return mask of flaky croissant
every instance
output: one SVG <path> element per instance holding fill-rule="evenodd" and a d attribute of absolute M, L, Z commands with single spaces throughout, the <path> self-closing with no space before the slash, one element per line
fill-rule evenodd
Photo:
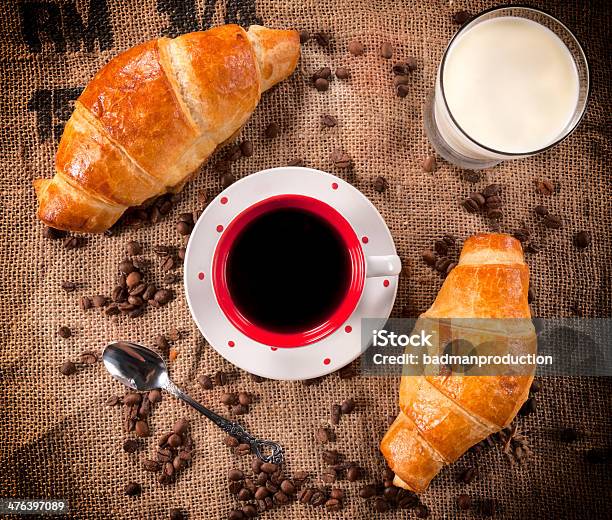
<path fill-rule="evenodd" d="M 491 434 L 504 428 L 511 422 L 526 399 L 533 379 L 533 367 L 528 367 L 517 375 L 464 376 L 453 372 L 449 375 L 402 376 L 400 388 L 400 412 L 381 442 L 381 451 L 395 474 L 394 485 L 417 492 L 423 491 L 443 466 L 456 460 L 469 448 Z M 457 266 L 450 272 L 432 306 L 418 320 L 416 329 L 437 330 L 441 336 L 468 338 L 475 345 L 487 340 L 499 353 L 536 354 L 536 338 L 528 304 L 529 271 L 524 261 L 520 243 L 510 236 L 501 234 L 484 234 L 474 236 L 466 240 Z"/>
<path fill-rule="evenodd" d="M 52 180 L 36 179 L 34 185 L 39 203 L 37 217 L 52 228 L 82 232 L 101 232 L 109 228 L 129 206 L 136 206 L 164 193 L 179 191 L 197 169 L 220 145 L 235 136 L 253 112 L 263 92 L 290 75 L 296 67 L 300 52 L 299 35 L 294 31 L 273 30 L 252 25 L 247 32 L 236 25 L 226 25 L 206 31 L 186 34 L 175 39 L 161 38 L 138 45 L 117 56 L 96 74 L 76 102 L 75 109 L 65 128 L 56 156 L 55 175 Z"/>

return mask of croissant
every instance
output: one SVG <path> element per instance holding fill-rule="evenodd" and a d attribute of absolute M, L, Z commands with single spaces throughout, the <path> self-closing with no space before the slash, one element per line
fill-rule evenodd
<path fill-rule="evenodd" d="M 274 30 L 252 25 L 247 32 L 237 25 L 225 25 L 207 31 L 185 34 L 175 39 L 161 38 L 138 45 L 117 56 L 95 75 L 76 102 L 75 109 L 65 128 L 56 156 L 55 175 L 52 180 L 36 179 L 34 185 L 39 204 L 37 217 L 52 228 L 81 232 L 101 232 L 109 228 L 129 206 L 140 205 L 164 193 L 180 191 L 189 178 L 217 147 L 235 136 L 253 112 L 263 92 L 290 75 L 296 66 L 301 50 L 297 31 Z"/>
<path fill-rule="evenodd" d="M 526 399 L 533 379 L 533 367 L 529 366 L 515 374 L 465 376 L 454 372 L 403 376 L 400 385 L 400 413 L 383 438 L 380 448 L 395 476 L 394 485 L 417 492 L 424 491 L 443 466 L 457 460 L 468 448 L 505 427 L 511 422 Z M 510 236 L 501 234 L 480 234 L 466 240 L 458 264 L 449 274 L 432 306 L 417 321 L 416 330 L 436 330 L 441 333 L 436 337 L 467 338 L 475 345 L 487 340 L 495 351 L 530 354 L 536 354 L 536 338 L 528 304 L 529 271 L 524 261 L 520 243 Z M 484 318 L 467 322 L 469 318 Z"/>

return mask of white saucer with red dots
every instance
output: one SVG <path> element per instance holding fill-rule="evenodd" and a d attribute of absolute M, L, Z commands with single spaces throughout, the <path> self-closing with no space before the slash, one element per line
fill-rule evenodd
<path fill-rule="evenodd" d="M 235 365 L 249 372 L 263 377 L 282 380 L 299 380 L 315 378 L 338 370 L 358 357 L 371 343 L 371 330 L 361 330 L 361 318 L 378 319 L 381 327 L 390 315 L 396 297 L 398 278 L 401 267 L 391 235 L 382 217 L 372 203 L 358 190 L 338 177 L 313 169 L 297 167 L 281 167 L 255 173 L 233 184 L 216 197 L 207 207 L 194 228 L 187 247 L 184 268 L 185 291 L 191 313 L 200 331 L 211 346 L 221 355 Z M 287 198 L 310 200 L 334 213 L 339 214 L 354 238 L 362 265 L 363 274 L 358 296 L 345 319 L 322 337 L 303 346 L 282 346 L 271 341 L 264 342 L 252 338 L 257 336 L 237 323 L 224 305 L 225 299 L 220 293 L 216 251 L 224 248 L 224 233 L 231 234 L 232 227 L 249 211 L 271 199 Z"/>

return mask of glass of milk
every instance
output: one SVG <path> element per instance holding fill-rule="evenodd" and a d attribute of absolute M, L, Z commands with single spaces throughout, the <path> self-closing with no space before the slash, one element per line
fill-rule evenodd
<path fill-rule="evenodd" d="M 425 130 L 436 152 L 446 160 L 462 168 L 479 169 L 490 167 L 502 161 L 537 154 L 559 143 L 577 127 L 585 111 L 589 92 L 589 69 L 586 57 L 578 41 L 568 28 L 552 16 L 533 8 L 511 6 L 494 8 L 483 12 L 464 25 L 450 41 L 439 67 L 434 90 L 428 97 L 425 109 Z"/>

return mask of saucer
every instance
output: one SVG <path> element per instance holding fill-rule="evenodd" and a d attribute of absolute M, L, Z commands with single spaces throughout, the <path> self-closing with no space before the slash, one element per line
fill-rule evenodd
<path fill-rule="evenodd" d="M 360 191 L 336 176 L 317 170 L 299 167 L 280 167 L 254 173 L 234 183 L 212 200 L 196 223 L 187 246 L 184 267 L 184 280 L 186 296 L 190 311 L 200 331 L 209 344 L 223 357 L 241 369 L 266 378 L 281 380 L 301 380 L 315 378 L 338 370 L 358 357 L 371 344 L 370 329 L 361 333 L 361 318 L 380 319 L 381 327 L 389 317 L 396 297 L 399 268 L 399 259 L 385 276 L 366 278 L 361 296 L 354 311 L 342 326 L 319 341 L 301 347 L 283 348 L 257 342 L 235 327 L 221 309 L 214 290 L 212 269 L 214 254 L 221 236 L 231 222 L 246 209 L 268 198 L 288 194 L 301 195 L 319 200 L 337 210 L 348 222 L 359 238 L 365 257 L 396 255 L 396 250 L 390 233 L 383 219 L 375 207 Z"/>

